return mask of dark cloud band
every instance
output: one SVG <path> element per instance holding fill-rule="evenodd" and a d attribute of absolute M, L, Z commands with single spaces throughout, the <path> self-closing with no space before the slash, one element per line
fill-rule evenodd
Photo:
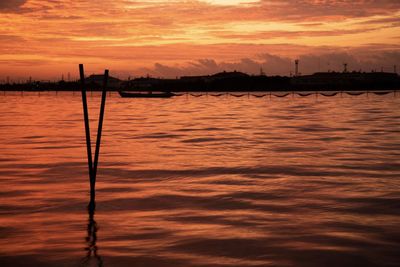
<path fill-rule="evenodd" d="M 23 5 L 28 0 L 1 0 L 0 3 L 0 10 L 13 10 L 17 9 Z"/>

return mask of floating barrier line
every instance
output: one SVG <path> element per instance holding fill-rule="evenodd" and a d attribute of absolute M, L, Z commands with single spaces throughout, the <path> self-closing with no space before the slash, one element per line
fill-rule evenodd
<path fill-rule="evenodd" d="M 262 94 L 260 95 L 248 93 L 242 94 L 227 93 L 213 94 L 194 94 L 190 93 L 182 94 L 175 94 L 175 96 L 179 96 L 188 95 L 195 97 L 201 97 L 205 95 L 207 96 L 209 95 L 215 97 L 220 97 L 225 95 L 228 96 L 239 97 L 237 98 L 242 97 L 247 95 L 248 97 L 253 96 L 251 97 L 262 98 L 268 96 L 271 98 L 271 96 L 279 97 L 282 98 L 291 95 L 293 96 L 297 95 L 301 97 L 307 97 L 313 95 L 317 97 L 320 95 L 327 97 L 333 97 L 338 95 L 339 93 L 341 97 L 342 96 L 344 92 L 345 93 L 352 96 L 358 96 L 363 94 L 367 94 L 371 93 L 377 95 L 386 95 L 392 93 L 396 96 L 396 90 L 392 91 L 382 91 L 384 92 L 376 91 L 351 92 L 347 91 L 337 91 L 332 93 L 322 92 L 311 92 L 307 93 L 295 92 L 296 91 L 286 93 L 282 95 L 270 92 L 267 94 Z"/>
<path fill-rule="evenodd" d="M 357 96 L 361 95 L 367 93 L 365 92 L 359 92 L 355 93 L 351 92 L 346 92 L 348 95 Z"/>
<path fill-rule="evenodd" d="M 297 93 L 298 95 L 302 97 L 306 97 L 311 95 L 314 93 L 307 93 L 303 94 L 301 93 Z"/>
<path fill-rule="evenodd" d="M 210 96 L 217 97 L 223 96 L 225 94 L 210 94 Z"/>
<path fill-rule="evenodd" d="M 278 95 L 272 94 L 276 97 L 285 97 L 291 94 L 292 93 L 288 93 L 286 94 L 282 95 Z"/>
<path fill-rule="evenodd" d="M 393 92 L 372 92 L 376 95 L 385 95 Z"/>
<path fill-rule="evenodd" d="M 251 94 L 251 96 L 259 98 L 265 97 L 267 94 L 259 95 L 257 95 Z"/>
<path fill-rule="evenodd" d="M 174 93 L 174 96 L 178 97 L 181 96 L 189 96 L 198 97 L 207 96 L 220 97 L 225 96 L 242 97 L 246 95 L 250 98 L 250 96 L 258 98 L 267 97 L 265 96 L 285 97 L 291 94 L 293 97 L 297 95 L 301 97 L 307 97 L 311 95 L 316 95 L 316 96 L 320 95 L 328 97 L 337 96 L 339 93 L 341 97 L 344 93 L 353 96 L 358 96 L 364 94 L 387 95 L 393 93 L 395 97 L 399 90 L 392 90 L 390 91 L 364 91 L 360 92 L 354 91 L 337 91 L 333 93 L 327 93 L 330 91 L 320 92 L 311 92 L 303 93 L 294 91 L 292 92 L 288 92 L 282 95 L 270 92 L 266 94 L 262 94 L 260 95 L 252 93 L 240 94 L 236 94 L 227 92 L 216 94 L 205 93 L 201 94 L 195 94 L 187 92 L 183 93 Z M 30 91 L 26 91 L 20 90 L 22 91 L 10 91 L 11 93 L 20 92 L 21 96 L 24 97 L 26 92 L 33 93 Z M 83 89 L 84 92 L 82 97 L 87 99 L 87 90 Z M 85 87 L 85 83 L 81 81 L 80 87 L 80 91 Z M 73 96 L 79 91 L 73 90 L 75 91 L 71 91 Z M 55 95 L 59 95 L 59 91 L 55 91 Z M 8 91 L 3 91 L 4 97 Z M 109 96 L 112 96 L 112 91 L 109 91 Z M 38 92 L 39 98 L 43 93 Z"/>
<path fill-rule="evenodd" d="M 322 95 L 328 97 L 336 96 L 339 92 L 336 92 L 332 94 L 320 93 Z"/>

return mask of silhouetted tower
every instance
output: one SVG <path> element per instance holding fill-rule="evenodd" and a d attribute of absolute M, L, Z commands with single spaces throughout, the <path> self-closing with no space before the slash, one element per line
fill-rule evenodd
<path fill-rule="evenodd" d="M 397 73 L 397 67 L 398 66 L 394 65 L 394 73 L 398 74 Z"/>
<path fill-rule="evenodd" d="M 260 76 L 265 76 L 265 72 L 264 72 L 262 67 L 260 67 Z"/>
<path fill-rule="evenodd" d="M 320 63 L 320 58 L 318 58 L 318 72 L 320 72 L 321 62 Z"/>
<path fill-rule="evenodd" d="M 295 61 L 295 75 L 296 77 L 299 76 L 299 61 L 297 58 Z"/>
<path fill-rule="evenodd" d="M 349 65 L 346 63 L 343 64 L 344 68 L 343 72 L 346 73 L 348 72 L 347 66 Z"/>

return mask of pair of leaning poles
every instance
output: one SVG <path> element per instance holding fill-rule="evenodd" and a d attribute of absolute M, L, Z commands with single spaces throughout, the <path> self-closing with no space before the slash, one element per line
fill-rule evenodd
<path fill-rule="evenodd" d="M 106 98 L 106 94 L 108 81 L 109 70 L 105 70 L 102 91 L 101 103 L 99 116 L 98 127 L 95 150 L 94 161 L 92 159 L 92 153 L 90 135 L 90 130 L 88 108 L 87 102 L 85 81 L 84 70 L 83 64 L 79 64 L 79 68 L 80 76 L 82 99 L 85 128 L 87 151 L 88 167 L 89 171 L 90 191 L 90 200 L 88 208 L 91 210 L 95 210 L 95 187 L 97 170 L 100 148 L 102 129 L 104 114 Z"/>

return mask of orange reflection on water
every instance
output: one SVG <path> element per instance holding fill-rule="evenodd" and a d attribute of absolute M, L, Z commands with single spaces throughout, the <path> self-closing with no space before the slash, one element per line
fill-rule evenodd
<path fill-rule="evenodd" d="M 43 93 L 39 96 L 6 93 L 0 100 L 0 196 L 0 264 L 7 265 L 28 261 L 34 265 L 101 265 L 122 266 L 138 264 L 150 266 L 266 266 L 271 265 L 320 266 L 326 263 L 377 265 L 383 262 L 400 263 L 397 255 L 400 219 L 397 206 L 399 198 L 399 148 L 399 98 L 392 95 L 363 97 L 339 96 L 331 98 L 299 97 L 290 98 L 179 97 L 168 100 L 121 99 L 114 93 L 107 102 L 98 175 L 96 212 L 92 214 L 86 210 L 89 195 L 88 177 L 80 95 L 68 93 Z M 96 131 L 99 96 L 95 93 L 89 100 L 93 141 Z"/>

